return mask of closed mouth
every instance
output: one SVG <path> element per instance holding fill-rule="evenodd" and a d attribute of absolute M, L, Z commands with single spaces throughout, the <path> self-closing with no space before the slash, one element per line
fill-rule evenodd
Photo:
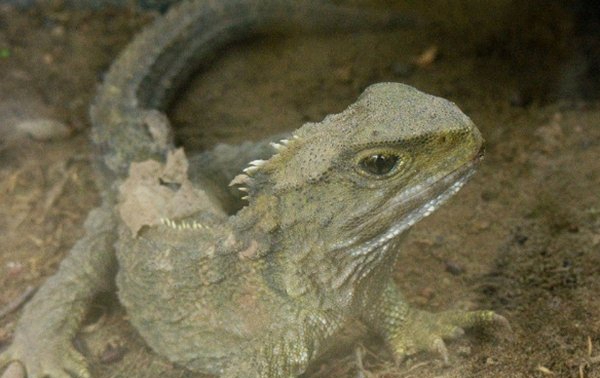
<path fill-rule="evenodd" d="M 478 152 L 474 158 L 468 163 L 441 177 L 433 178 L 422 184 L 404 191 L 388 200 L 381 208 L 383 213 L 395 213 L 399 207 L 412 203 L 418 203 L 429 196 L 433 195 L 433 197 L 410 211 L 395 222 L 384 231 L 379 233 L 374 237 L 366 240 L 360 236 L 359 229 L 356 236 L 339 244 L 336 248 L 351 248 L 349 253 L 355 255 L 364 255 L 379 248 L 401 234 L 422 219 L 432 213 L 452 196 L 458 192 L 474 173 L 482 155 Z M 364 224 L 359 228 L 364 229 Z"/>

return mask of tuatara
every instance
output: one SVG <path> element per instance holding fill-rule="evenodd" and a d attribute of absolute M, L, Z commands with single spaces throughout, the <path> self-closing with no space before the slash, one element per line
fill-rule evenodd
<path fill-rule="evenodd" d="M 443 340 L 462 334 L 462 328 L 480 324 L 507 322 L 492 311 L 430 313 L 410 308 L 391 279 L 401 237 L 409 228 L 457 192 L 473 172 L 482 155 L 482 137 L 472 122 L 452 103 L 398 83 L 373 84 L 344 112 L 326 117 L 322 122 L 306 124 L 282 141 L 220 147 L 190 159 L 190 165 L 182 152 L 174 149 L 167 118 L 162 113 L 177 88 L 190 74 L 195 66 L 230 41 L 255 33 L 290 28 L 322 29 L 388 25 L 398 18 L 315 2 L 275 0 L 183 1 L 137 36 L 112 65 L 92 107 L 93 141 L 99 150 L 97 167 L 103 203 L 90 213 L 85 224 L 86 233 L 26 307 L 17 326 L 12 345 L 0 355 L 0 367 L 9 364 L 10 376 L 49 377 L 90 377 L 85 359 L 70 343 L 95 293 L 116 288 L 134 327 L 156 352 L 191 370 L 233 378 L 296 377 L 332 343 L 345 325 L 358 318 L 384 339 L 398 358 L 422 350 L 437 350 L 448 360 Z M 227 182 L 245 192 L 244 198 L 230 191 Z"/>

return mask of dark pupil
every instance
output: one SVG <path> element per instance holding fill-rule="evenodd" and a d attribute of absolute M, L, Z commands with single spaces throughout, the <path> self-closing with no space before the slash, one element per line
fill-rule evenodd
<path fill-rule="evenodd" d="M 377 175 L 384 175 L 390 172 L 395 166 L 398 160 L 398 156 L 394 155 L 386 154 L 374 154 L 367 157 L 362 160 L 361 164 L 366 171 L 372 174 Z"/>

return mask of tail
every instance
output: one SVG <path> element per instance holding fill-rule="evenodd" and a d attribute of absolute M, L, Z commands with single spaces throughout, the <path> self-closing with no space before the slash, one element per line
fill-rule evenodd
<path fill-rule="evenodd" d="M 229 43 L 263 33 L 300 31 L 307 32 L 346 31 L 403 26 L 412 23 L 411 19 L 396 15 L 336 6 L 324 1 L 312 0 L 183 0 L 135 37 L 113 64 L 107 74 L 90 109 L 93 140 L 100 150 L 101 164 L 105 174 L 111 176 L 126 177 L 130 162 L 151 159 L 162 160 L 166 152 L 173 147 L 170 127 L 167 118 L 161 113 L 169 104 L 176 92 L 200 64 Z"/>

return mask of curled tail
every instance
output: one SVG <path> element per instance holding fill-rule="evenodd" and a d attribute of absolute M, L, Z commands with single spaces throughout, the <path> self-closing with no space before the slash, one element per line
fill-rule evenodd
<path fill-rule="evenodd" d="M 100 87 L 90 112 L 93 129 L 93 140 L 100 150 L 102 171 L 110 178 L 126 177 L 130 162 L 151 159 L 162 160 L 166 153 L 173 145 L 169 123 L 163 113 L 177 90 L 189 77 L 200 63 L 231 42 L 262 33 L 277 31 L 313 31 L 352 30 L 393 26 L 406 23 L 407 19 L 383 13 L 335 6 L 325 1 L 313 0 L 182 0 L 135 37 L 112 65 Z"/>

